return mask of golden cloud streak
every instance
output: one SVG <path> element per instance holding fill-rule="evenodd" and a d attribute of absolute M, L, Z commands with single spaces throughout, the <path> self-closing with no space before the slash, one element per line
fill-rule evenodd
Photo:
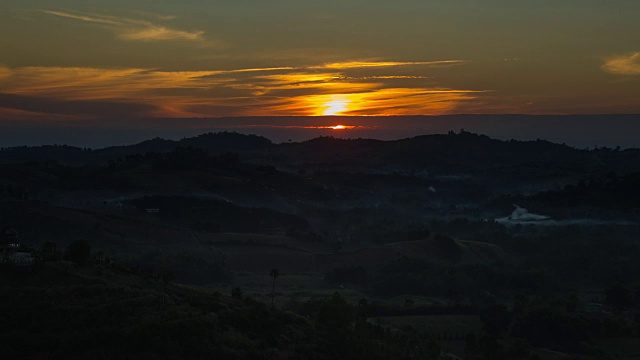
<path fill-rule="evenodd" d="M 0 67 L 0 77 L 4 78 L 0 86 L 0 93 L 11 94 L 23 97 L 55 99 L 62 101 L 109 101 L 148 106 L 147 115 L 162 117 L 201 117 L 241 115 L 360 115 L 443 114 L 454 110 L 463 102 L 477 98 L 483 90 L 455 89 L 427 86 L 418 81 L 427 77 L 410 75 L 364 75 L 360 77 L 348 77 L 332 68 L 322 71 L 313 67 L 275 67 L 193 71 L 166 71 L 140 68 L 112 69 L 77 67 L 24 67 L 12 69 Z M 387 62 L 385 66 L 408 63 Z M 352 69 L 354 62 L 341 64 L 352 64 L 347 67 Z"/>
<path fill-rule="evenodd" d="M 219 74 L 221 72 L 213 71 L 167 72 L 142 69 L 108 69 L 72 67 L 68 68 L 58 67 L 25 67 L 14 70 L 11 76 L 4 86 L 0 84 L 0 91 L 11 93 L 58 97 L 70 99 L 88 99 L 122 97 L 139 93 L 146 90 L 169 88 L 175 89 L 184 88 L 201 88 L 211 84 L 211 81 L 206 84 L 197 81 L 208 76 Z"/>
<path fill-rule="evenodd" d="M 321 73 L 317 74 L 301 73 L 291 73 L 287 74 L 283 74 L 269 75 L 259 76 L 256 78 L 270 80 L 275 84 L 296 84 L 307 83 L 322 82 L 326 82 L 339 79 L 342 75 L 339 73 Z"/>
<path fill-rule="evenodd" d="M 449 65 L 460 64 L 467 61 L 461 60 L 443 60 L 442 61 L 414 62 L 381 61 L 356 61 L 342 62 L 328 63 L 323 65 L 310 67 L 312 69 L 350 69 L 361 68 L 384 67 L 411 66 L 424 65 L 422 66 Z"/>
<path fill-rule="evenodd" d="M 425 76 L 421 76 L 405 75 L 387 75 L 385 76 L 377 76 L 357 77 L 351 77 L 347 79 L 426 79 L 429 77 Z"/>
<path fill-rule="evenodd" d="M 303 97 L 295 109 L 299 115 L 410 115 L 427 114 L 431 115 L 444 114 L 454 109 L 460 102 L 476 98 L 478 94 L 484 91 L 468 90 L 430 89 L 398 88 L 384 88 L 369 92 L 342 94 L 334 94 L 312 95 Z M 287 110 L 285 105 L 273 110 L 282 111 Z"/>
<path fill-rule="evenodd" d="M 221 71 L 221 73 L 237 73 L 256 72 L 266 72 L 271 71 L 290 70 L 294 70 L 299 68 L 291 67 L 267 67 L 265 68 L 251 68 L 241 69 L 229 70 Z"/>
<path fill-rule="evenodd" d="M 640 52 L 636 52 L 625 55 L 614 56 L 607 59 L 601 68 L 605 71 L 613 74 L 626 75 L 640 75 Z"/>

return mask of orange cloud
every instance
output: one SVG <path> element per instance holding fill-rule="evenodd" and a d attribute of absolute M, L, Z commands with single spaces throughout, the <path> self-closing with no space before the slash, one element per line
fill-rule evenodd
<path fill-rule="evenodd" d="M 381 61 L 356 61 L 342 62 L 328 63 L 324 65 L 309 67 L 313 69 L 350 69 L 361 68 L 384 67 L 410 66 L 423 65 L 431 66 L 436 65 L 451 65 L 464 63 L 464 60 L 443 60 L 442 61 L 414 62 Z"/>
<path fill-rule="evenodd" d="M 425 114 L 432 115 L 448 113 L 455 109 L 461 102 L 474 99 L 484 91 L 468 90 L 409 88 L 382 88 L 371 91 L 359 93 L 312 95 L 297 98 L 294 103 L 278 107 L 273 110 L 286 111 L 289 105 L 300 115 L 412 115 Z"/>
<path fill-rule="evenodd" d="M 640 75 L 640 52 L 635 52 L 630 54 L 614 56 L 606 59 L 605 63 L 603 64 L 602 69 L 607 72 L 614 74 L 625 75 Z"/>
<path fill-rule="evenodd" d="M 373 115 L 440 114 L 454 111 L 461 103 L 478 98 L 484 90 L 445 88 L 426 83 L 428 77 L 420 75 L 404 75 L 368 74 L 365 69 L 375 67 L 361 63 L 363 76 L 351 77 L 334 68 L 321 69 L 316 66 L 248 68 L 223 70 L 180 71 L 135 68 L 115 69 L 76 67 L 24 67 L 12 69 L 0 68 L 0 92 L 18 97 L 4 99 L 20 99 L 23 109 L 37 109 L 27 103 L 29 98 L 46 105 L 39 108 L 58 109 L 48 99 L 65 102 L 65 111 L 84 102 L 85 114 L 90 106 L 105 109 L 98 101 L 116 103 L 120 115 L 130 110 L 134 116 L 167 117 L 202 117 L 240 115 Z M 380 67 L 399 66 L 403 62 L 386 62 Z M 345 62 L 347 68 L 355 68 L 355 62 Z M 125 104 L 137 104 L 146 106 L 129 106 Z"/>
<path fill-rule="evenodd" d="M 271 80 L 275 84 L 295 84 L 316 83 L 327 82 L 339 79 L 342 75 L 339 73 L 287 73 L 289 74 L 284 74 L 268 75 L 260 76 L 257 78 Z"/>

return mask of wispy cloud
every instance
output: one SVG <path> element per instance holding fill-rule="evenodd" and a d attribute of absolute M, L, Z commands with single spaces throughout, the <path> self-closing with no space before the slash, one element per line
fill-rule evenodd
<path fill-rule="evenodd" d="M 82 21 L 96 23 L 112 25 L 120 25 L 123 23 L 113 20 L 108 19 L 110 18 L 104 17 L 100 18 L 81 14 L 75 14 L 67 12 L 51 10 L 42 10 L 42 12 L 51 15 L 68 18 Z"/>
<path fill-rule="evenodd" d="M 361 79 L 426 79 L 429 77 L 425 76 L 407 75 L 384 75 L 380 76 L 373 76 L 361 77 Z M 350 78 L 357 79 L 359 78 L 353 77 Z"/>
<path fill-rule="evenodd" d="M 125 40 L 140 41 L 151 41 L 174 40 L 198 40 L 202 39 L 204 33 L 203 31 L 191 32 L 176 30 L 160 26 L 153 26 L 149 25 L 149 27 L 142 29 L 133 29 L 120 34 L 120 38 Z"/>
<path fill-rule="evenodd" d="M 13 101 L 21 104 L 17 110 L 66 111 L 77 105 L 79 114 L 92 114 L 91 107 L 104 111 L 103 103 L 118 104 L 118 116 L 130 110 L 131 116 L 166 117 L 194 117 L 264 115 L 321 115 L 325 114 L 364 115 L 440 114 L 451 112 L 463 103 L 482 96 L 483 89 L 458 89 L 435 85 L 427 76 L 414 74 L 429 71 L 421 68 L 396 69 L 390 74 L 384 72 L 384 68 L 406 64 L 429 67 L 433 62 L 414 63 L 386 62 L 379 66 L 361 62 L 343 62 L 342 68 L 313 65 L 294 67 L 257 67 L 192 71 L 167 71 L 156 69 L 132 68 L 116 69 L 78 67 L 24 67 L 0 70 L 4 77 L 0 85 L 0 93 L 13 96 L 5 98 L 5 109 Z M 65 106 L 60 108 L 54 106 L 54 101 L 64 102 Z M 357 68 L 358 76 L 348 75 Z M 40 105 L 30 105 L 30 101 Z"/>
<path fill-rule="evenodd" d="M 219 71 L 159 71 L 151 69 L 140 69 L 136 68 L 120 69 L 88 68 L 78 67 L 21 67 L 13 70 L 11 76 L 0 87 L 0 91 L 41 96 L 47 96 L 71 99 L 86 99 L 127 97 L 149 90 L 170 88 L 175 89 L 201 89 L 216 83 L 212 80 L 202 81 L 203 78 L 222 73 Z"/>
<path fill-rule="evenodd" d="M 329 63 L 317 66 L 313 66 L 314 69 L 344 69 L 367 68 L 380 68 L 387 67 L 410 66 L 415 66 L 420 65 L 424 66 L 445 65 L 452 65 L 464 63 L 464 60 L 443 60 L 441 61 L 415 62 L 382 61 L 359 61 L 339 62 Z"/>
<path fill-rule="evenodd" d="M 266 67 L 264 68 L 251 68 L 239 69 L 220 71 L 222 73 L 237 73 L 256 72 L 267 72 L 271 71 L 288 70 L 292 70 L 301 69 L 298 67 Z"/>
<path fill-rule="evenodd" d="M 169 21 L 174 20 L 178 17 L 173 15 L 160 14 L 144 11 L 137 10 L 133 10 L 132 13 L 142 15 L 146 17 L 150 17 L 163 21 Z"/>
<path fill-rule="evenodd" d="M 49 15 L 81 21 L 106 27 L 115 32 L 118 38 L 127 41 L 159 41 L 176 40 L 199 41 L 205 40 L 204 35 L 204 31 L 191 31 L 179 30 L 142 19 L 135 19 L 124 17 L 119 17 L 96 14 L 91 14 L 71 11 L 49 10 L 41 10 L 41 12 Z"/>
<path fill-rule="evenodd" d="M 327 94 L 303 96 L 295 102 L 274 106 L 268 110 L 299 115 L 415 115 L 424 114 L 433 115 L 450 113 L 459 106 L 462 102 L 475 99 L 483 91 L 471 90 L 396 88 L 395 88 L 381 88 L 368 91 L 342 94 Z M 337 112 L 332 110 L 337 106 L 341 109 Z"/>
<path fill-rule="evenodd" d="M 634 52 L 629 54 L 613 56 L 606 59 L 602 67 L 604 71 L 614 74 L 625 75 L 640 75 L 640 52 Z"/>

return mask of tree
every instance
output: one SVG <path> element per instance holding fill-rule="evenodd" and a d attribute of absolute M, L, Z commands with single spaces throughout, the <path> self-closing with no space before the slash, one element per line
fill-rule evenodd
<path fill-rule="evenodd" d="M 275 282 L 276 280 L 279 276 L 280 275 L 279 270 L 274 268 L 274 269 L 271 270 L 270 275 L 273 279 L 272 286 L 272 308 L 274 308 L 275 287 Z"/>
<path fill-rule="evenodd" d="M 356 318 L 356 312 L 354 308 L 348 304 L 344 298 L 340 294 L 336 292 L 333 296 L 323 302 L 318 311 L 316 321 L 319 326 L 332 330 L 347 329 Z"/>
<path fill-rule="evenodd" d="M 82 239 L 73 241 L 67 248 L 65 254 L 65 260 L 70 261 L 79 265 L 86 265 L 89 261 L 91 257 L 91 250 L 89 242 Z"/>

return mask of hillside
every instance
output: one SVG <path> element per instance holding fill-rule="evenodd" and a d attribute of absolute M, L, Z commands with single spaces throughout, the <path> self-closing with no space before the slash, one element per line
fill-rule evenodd
<path fill-rule="evenodd" d="M 0 150 L 0 218 L 4 266 L 0 268 L 0 306 L 16 310 L 2 315 L 3 336 L 16 344 L 9 355 L 24 354 L 26 358 L 122 358 L 339 359 L 435 358 L 440 345 L 462 357 L 464 351 L 482 351 L 484 358 L 522 359 L 545 348 L 586 358 L 601 358 L 604 341 L 637 339 L 637 313 L 640 302 L 640 248 L 637 241 L 640 219 L 638 150 L 578 149 L 545 141 L 503 141 L 463 131 L 391 141 L 323 137 L 300 143 L 274 144 L 264 138 L 230 133 L 208 134 L 178 141 L 154 139 L 136 145 L 95 150 L 59 146 Z M 70 264 L 75 243 L 90 249 L 91 260 L 86 268 Z M 411 327 L 389 330 L 369 320 L 378 316 L 406 317 L 392 323 Z M 37 264 L 30 271 L 18 272 L 10 265 L 31 253 Z M 484 328 L 462 322 L 457 326 L 435 323 L 462 317 L 481 318 Z M 554 331 L 559 327 L 570 336 L 560 342 Z M 458 331 L 469 331 L 481 338 L 467 339 Z M 443 334 L 419 333 L 423 329 L 442 329 Z M 522 220 L 520 213 L 537 214 Z M 271 306 L 297 314 L 271 310 Z"/>
<path fill-rule="evenodd" d="M 0 307 L 12 310 L 2 312 L 0 335 L 9 348 L 5 348 L 3 354 L 12 359 L 64 358 L 69 359 L 210 359 L 334 359 L 337 354 L 343 359 L 367 358 L 376 359 L 397 358 L 406 347 L 407 340 L 400 336 L 381 332 L 375 336 L 376 327 L 356 318 L 354 309 L 338 296 L 321 305 L 313 319 L 273 309 L 242 294 L 239 290 L 230 295 L 171 283 L 153 273 L 141 274 L 121 264 L 113 263 L 80 267 L 67 263 L 41 264 L 27 272 L 16 273 L 0 267 Z M 377 345 L 378 339 L 385 339 L 388 345 L 383 348 Z"/>

